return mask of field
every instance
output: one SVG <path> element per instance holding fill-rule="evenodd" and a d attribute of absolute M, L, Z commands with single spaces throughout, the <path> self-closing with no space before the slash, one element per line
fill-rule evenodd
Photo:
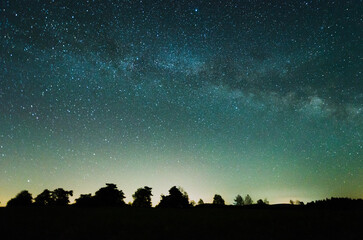
<path fill-rule="evenodd" d="M 203 208 L 181 209 L 153 209 L 117 208 L 79 208 L 67 207 L 65 208 L 0 208 L 1 239 L 132 239 L 362 239 L 363 233 L 363 210 L 335 210 L 300 208 L 275 208 L 257 209 L 235 208 Z"/>

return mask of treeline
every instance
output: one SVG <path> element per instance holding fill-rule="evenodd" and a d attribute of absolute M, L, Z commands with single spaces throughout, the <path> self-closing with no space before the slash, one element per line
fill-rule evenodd
<path fill-rule="evenodd" d="M 116 184 L 106 183 L 106 186 L 96 191 L 94 195 L 90 194 L 81 194 L 79 198 L 75 199 L 74 206 L 85 207 L 110 206 L 127 206 L 148 208 L 152 207 L 152 203 L 151 199 L 152 195 L 152 188 L 147 186 L 137 189 L 133 195 L 133 202 L 126 204 L 124 200 L 125 198 L 123 191 L 117 188 Z M 7 207 L 24 206 L 37 206 L 41 207 L 50 206 L 66 206 L 70 205 L 69 197 L 73 196 L 73 190 L 65 190 L 62 188 L 58 188 L 52 191 L 46 189 L 34 198 L 27 190 L 22 191 L 13 198 L 7 202 Z M 189 200 L 188 194 L 180 187 L 173 186 L 169 191 L 169 195 L 161 195 L 161 199 L 159 203 L 156 207 L 165 208 L 185 208 L 197 206 L 206 205 L 201 198 L 197 203 Z M 234 205 L 239 206 L 255 204 L 251 197 L 247 194 L 244 199 L 241 195 L 237 195 L 234 201 Z M 225 202 L 221 195 L 215 193 L 212 204 L 214 206 L 224 206 Z M 269 203 L 266 198 L 265 200 L 259 199 L 256 204 L 261 205 L 268 205 Z"/>
<path fill-rule="evenodd" d="M 319 200 L 314 201 L 307 203 L 308 208 L 309 207 L 316 208 L 321 208 L 340 209 L 348 209 L 359 208 L 363 208 L 363 199 L 359 199 L 341 198 L 329 198 L 331 199 Z"/>
<path fill-rule="evenodd" d="M 152 203 L 151 199 L 152 195 L 152 188 L 147 186 L 137 189 L 133 195 L 133 202 L 126 204 L 124 200 L 125 198 L 123 191 L 118 189 L 116 184 L 106 183 L 106 186 L 96 191 L 94 195 L 90 194 L 81 194 L 79 198 L 75 199 L 75 203 L 71 206 L 83 207 L 122 206 L 129 206 L 143 208 L 152 208 Z M 51 191 L 46 189 L 34 198 L 27 190 L 22 191 L 13 198 L 7 202 L 7 207 L 30 206 L 46 207 L 57 206 L 70 206 L 69 198 L 73 195 L 73 191 L 60 188 Z M 201 207 L 218 207 L 225 206 L 225 202 L 221 195 L 215 193 L 212 204 L 205 204 L 201 198 L 197 203 L 190 201 L 187 193 L 180 187 L 173 186 L 169 191 L 169 195 L 161 195 L 161 199 L 159 203 L 156 207 L 161 208 L 178 208 Z M 330 198 L 332 199 L 319 200 L 307 203 L 306 205 L 298 200 L 294 201 L 290 200 L 290 205 L 302 206 L 312 208 L 363 208 L 363 199 L 337 198 Z M 261 207 L 269 205 L 269 201 L 260 199 L 255 203 L 248 194 L 243 198 L 240 194 L 235 197 L 233 206 L 242 206 Z"/>

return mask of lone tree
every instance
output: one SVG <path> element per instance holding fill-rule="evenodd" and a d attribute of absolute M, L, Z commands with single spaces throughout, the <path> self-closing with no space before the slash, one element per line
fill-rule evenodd
<path fill-rule="evenodd" d="M 224 200 L 221 196 L 222 195 L 215 194 L 214 198 L 213 199 L 213 204 L 216 205 L 225 205 L 225 201 Z"/>
<path fill-rule="evenodd" d="M 239 206 L 240 206 L 244 205 L 244 201 L 241 195 L 237 195 L 235 199 L 234 200 L 234 205 Z"/>
<path fill-rule="evenodd" d="M 247 194 L 244 200 L 244 205 L 249 205 L 253 204 L 253 201 L 249 194 Z"/>
<path fill-rule="evenodd" d="M 125 205 L 124 198 L 125 198 L 124 194 L 122 190 L 118 190 L 116 184 L 106 183 L 106 187 L 101 188 L 96 192 L 94 197 L 95 201 L 95 204 L 101 206 L 120 206 Z"/>
<path fill-rule="evenodd" d="M 198 205 L 200 205 L 204 204 L 204 202 L 201 198 L 200 200 L 199 198 Z"/>
<path fill-rule="evenodd" d="M 152 205 L 151 199 L 152 193 L 152 188 L 145 186 L 144 188 L 140 188 L 136 190 L 136 191 L 132 196 L 134 200 L 132 204 L 132 206 L 137 207 L 151 207 Z"/>
<path fill-rule="evenodd" d="M 62 188 L 58 188 L 54 190 L 51 195 L 52 197 L 53 202 L 55 206 L 67 206 L 69 203 L 69 197 L 74 195 L 72 190 L 68 191 L 67 191 Z"/>
<path fill-rule="evenodd" d="M 30 206 L 32 203 L 32 199 L 33 201 L 32 195 L 26 190 L 24 190 L 17 194 L 15 198 L 13 198 L 7 202 L 7 207 L 28 206 Z"/>
<path fill-rule="evenodd" d="M 36 197 L 34 203 L 37 206 L 45 206 L 52 205 L 54 201 L 52 197 L 52 192 L 47 189 L 46 189 Z"/>
<path fill-rule="evenodd" d="M 188 196 L 186 192 L 180 188 L 178 188 L 175 186 L 173 186 L 169 191 L 169 195 L 166 196 L 162 195 L 161 196 L 161 200 L 159 204 L 158 203 L 158 207 L 167 208 L 167 207 L 174 208 L 183 208 L 190 207 L 189 200 Z"/>

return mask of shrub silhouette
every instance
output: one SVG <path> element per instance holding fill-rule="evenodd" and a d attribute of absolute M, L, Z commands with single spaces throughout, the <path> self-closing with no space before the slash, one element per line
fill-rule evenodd
<path fill-rule="evenodd" d="M 225 201 L 224 200 L 221 196 L 222 195 L 215 194 L 213 200 L 213 204 L 216 205 L 225 205 Z"/>
<path fill-rule="evenodd" d="M 132 204 L 132 206 L 137 207 L 150 207 L 152 206 L 151 199 L 152 194 L 151 192 L 152 188 L 145 186 L 144 188 L 140 188 L 136 190 L 136 191 L 132 196 L 134 200 Z"/>
<path fill-rule="evenodd" d="M 201 198 L 200 200 L 199 198 L 198 205 L 200 205 L 204 204 L 204 202 Z"/>
<path fill-rule="evenodd" d="M 33 201 L 32 195 L 26 190 L 24 190 L 22 191 L 16 195 L 16 197 L 12 199 L 7 202 L 7 207 L 27 206 L 31 206 L 32 204 L 32 199 Z"/>
<path fill-rule="evenodd" d="M 189 201 L 188 194 L 181 189 L 174 186 L 169 190 L 169 191 L 169 195 L 167 196 L 161 195 L 161 200 L 158 206 L 158 207 L 165 208 L 169 208 L 167 207 L 174 208 L 185 208 L 190 206 Z"/>
<path fill-rule="evenodd" d="M 125 198 L 124 194 L 122 190 L 118 190 L 116 185 L 111 183 L 106 183 L 106 187 L 100 188 L 95 194 L 94 199 L 95 205 L 102 206 L 120 206 L 125 205 L 124 198 Z"/>

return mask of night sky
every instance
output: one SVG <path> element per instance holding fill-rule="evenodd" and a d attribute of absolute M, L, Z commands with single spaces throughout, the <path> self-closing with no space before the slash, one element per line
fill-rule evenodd
<path fill-rule="evenodd" d="M 74 198 L 85 193 L 93 193 L 107 182 L 115 183 L 125 194 L 127 203 L 136 189 L 145 185 L 153 188 L 153 205 L 174 185 L 183 187 L 191 200 L 211 202 L 215 193 L 220 194 L 228 203 L 232 203 L 235 196 L 250 194 L 253 199 L 266 198 L 272 203 L 287 202 L 291 199 L 305 201 L 341 196 L 354 198 L 363 197 L 363 64 L 362 25 L 363 5 L 361 0 L 338 1 L 300 0 L 291 1 L 249 0 L 192 1 L 180 0 L 99 0 L 62 1 L 58 0 L 0 0 L 0 200 L 2 205 L 22 190 L 27 189 L 35 196 L 46 188 L 52 190 L 59 187 L 74 191 Z"/>

